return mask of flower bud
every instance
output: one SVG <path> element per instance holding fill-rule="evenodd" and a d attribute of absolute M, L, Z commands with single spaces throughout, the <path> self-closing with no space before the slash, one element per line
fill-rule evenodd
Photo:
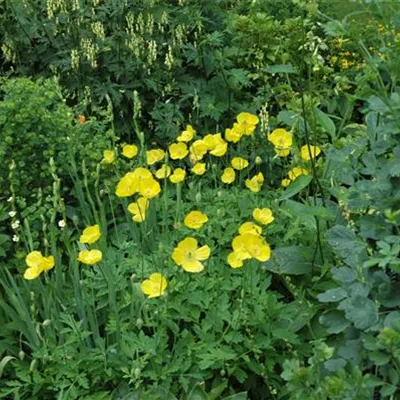
<path fill-rule="evenodd" d="M 18 354 L 18 355 L 20 359 L 20 360 L 24 360 L 25 356 L 25 352 L 21 350 Z"/>
<path fill-rule="evenodd" d="M 255 163 L 258 165 L 260 165 L 263 161 L 261 157 L 259 156 L 258 155 L 255 159 Z"/>
<path fill-rule="evenodd" d="M 136 324 L 139 329 L 141 329 L 141 328 L 143 325 L 143 320 L 140 318 L 139 317 L 136 321 Z"/>
<path fill-rule="evenodd" d="M 195 197 L 196 202 L 200 202 L 202 198 L 202 196 L 200 192 L 198 192 Z"/>
<path fill-rule="evenodd" d="M 43 321 L 42 325 L 43 327 L 47 327 L 53 322 L 49 319 L 45 319 L 47 320 Z"/>

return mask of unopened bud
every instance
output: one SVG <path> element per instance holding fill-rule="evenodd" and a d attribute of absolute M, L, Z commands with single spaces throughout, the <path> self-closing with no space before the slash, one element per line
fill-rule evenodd
<path fill-rule="evenodd" d="M 20 360 L 24 360 L 25 356 L 25 352 L 21 350 L 18 354 L 18 355 L 20 359 Z"/>
<path fill-rule="evenodd" d="M 196 202 L 200 202 L 202 198 L 202 196 L 200 192 L 198 192 L 195 197 Z"/>
<path fill-rule="evenodd" d="M 136 324 L 139 329 L 143 326 L 143 320 L 140 318 L 139 317 L 136 321 Z"/>
<path fill-rule="evenodd" d="M 48 327 L 51 323 L 52 321 L 49 319 L 45 319 L 47 320 L 43 321 L 42 326 L 44 327 Z"/>
<path fill-rule="evenodd" d="M 261 157 L 259 156 L 258 155 L 255 159 L 255 163 L 258 165 L 260 165 L 262 162 L 263 161 Z"/>

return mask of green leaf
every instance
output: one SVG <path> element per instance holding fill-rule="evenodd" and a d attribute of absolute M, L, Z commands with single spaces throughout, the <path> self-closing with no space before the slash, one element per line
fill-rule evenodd
<path fill-rule="evenodd" d="M 221 397 L 220 396 L 227 387 L 228 385 L 228 381 L 225 381 L 219 385 L 211 390 L 209 393 L 209 400 L 217 400 Z"/>
<path fill-rule="evenodd" d="M 267 67 L 266 70 L 267 73 L 274 73 L 272 74 L 280 73 L 295 74 L 298 72 L 292 64 L 280 64 L 278 65 L 272 65 Z"/>
<path fill-rule="evenodd" d="M 343 312 L 336 310 L 332 310 L 320 316 L 319 321 L 322 325 L 326 327 L 328 333 L 333 334 L 338 334 L 346 329 L 350 326 L 350 322 L 344 316 Z"/>
<path fill-rule="evenodd" d="M 390 355 L 383 352 L 378 351 L 374 351 L 374 352 L 369 353 L 369 359 L 375 363 L 375 365 L 380 366 L 382 366 L 386 364 L 390 361 L 391 357 Z"/>
<path fill-rule="evenodd" d="M 223 400 L 247 400 L 248 398 L 247 392 L 242 392 L 224 398 Z"/>
<path fill-rule="evenodd" d="M 323 303 L 334 302 L 338 302 L 342 300 L 347 297 L 347 293 L 344 289 L 340 288 L 333 288 L 335 289 L 330 289 L 325 292 L 318 295 L 317 297 L 319 301 Z"/>
<path fill-rule="evenodd" d="M 186 399 L 187 400 L 209 400 L 209 398 L 202 386 L 205 384 L 203 383 L 199 383 L 190 391 Z"/>
<path fill-rule="evenodd" d="M 309 185 L 313 178 L 313 176 L 311 175 L 301 175 L 292 182 L 288 187 L 283 194 L 279 199 L 280 201 L 285 200 L 291 198 L 302 190 Z"/>
<path fill-rule="evenodd" d="M 355 296 L 355 297 L 348 299 L 343 300 L 337 308 L 345 311 L 346 318 L 352 322 L 356 328 L 361 329 L 367 329 L 377 323 L 379 319 L 378 312 L 378 307 L 375 302 L 374 302 L 368 298 L 361 296 Z"/>
<path fill-rule="evenodd" d="M 0 378 L 1 378 L 5 367 L 11 360 L 16 359 L 15 357 L 11 356 L 5 356 L 0 362 Z"/>
<path fill-rule="evenodd" d="M 308 247 L 294 246 L 290 246 L 288 247 L 275 249 L 272 254 L 271 258 L 265 265 L 267 269 L 273 272 L 283 274 L 288 274 L 297 275 L 306 274 L 310 272 L 312 267 L 312 255 Z"/>
<path fill-rule="evenodd" d="M 331 136 L 332 140 L 336 140 L 336 128 L 334 123 L 330 117 L 325 113 L 316 107 L 314 109 L 314 115 L 317 122 L 322 128 L 325 132 L 326 132 Z"/>

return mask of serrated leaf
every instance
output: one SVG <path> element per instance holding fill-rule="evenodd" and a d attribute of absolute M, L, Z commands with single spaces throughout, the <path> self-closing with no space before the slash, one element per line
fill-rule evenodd
<path fill-rule="evenodd" d="M 375 302 L 374 302 L 368 298 L 362 296 L 358 296 L 343 300 L 337 308 L 345 311 L 346 318 L 353 323 L 356 328 L 364 330 L 369 328 L 375 324 L 376 324 L 379 318 L 378 313 L 378 307 Z"/>
<path fill-rule="evenodd" d="M 197 384 L 189 393 L 186 399 L 187 400 L 209 400 L 209 398 L 202 386 L 202 384 Z"/>

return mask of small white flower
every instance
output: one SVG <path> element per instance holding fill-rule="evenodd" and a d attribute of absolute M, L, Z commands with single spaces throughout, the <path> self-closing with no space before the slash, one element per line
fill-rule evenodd
<path fill-rule="evenodd" d="M 21 221 L 17 220 L 11 224 L 12 229 L 14 229 L 14 230 L 18 228 L 20 226 L 20 222 Z"/>
<path fill-rule="evenodd" d="M 11 211 L 8 213 L 11 218 L 15 217 L 16 213 L 17 215 L 16 211 Z"/>
<path fill-rule="evenodd" d="M 14 235 L 12 239 L 14 242 L 19 242 L 20 239 L 18 235 Z"/>
<path fill-rule="evenodd" d="M 66 221 L 64 220 L 60 220 L 59 222 L 58 220 L 58 225 L 61 229 L 65 228 L 66 224 Z"/>
<path fill-rule="evenodd" d="M 11 198 L 10 196 L 7 200 L 7 202 L 11 202 L 13 199 L 12 195 Z"/>

